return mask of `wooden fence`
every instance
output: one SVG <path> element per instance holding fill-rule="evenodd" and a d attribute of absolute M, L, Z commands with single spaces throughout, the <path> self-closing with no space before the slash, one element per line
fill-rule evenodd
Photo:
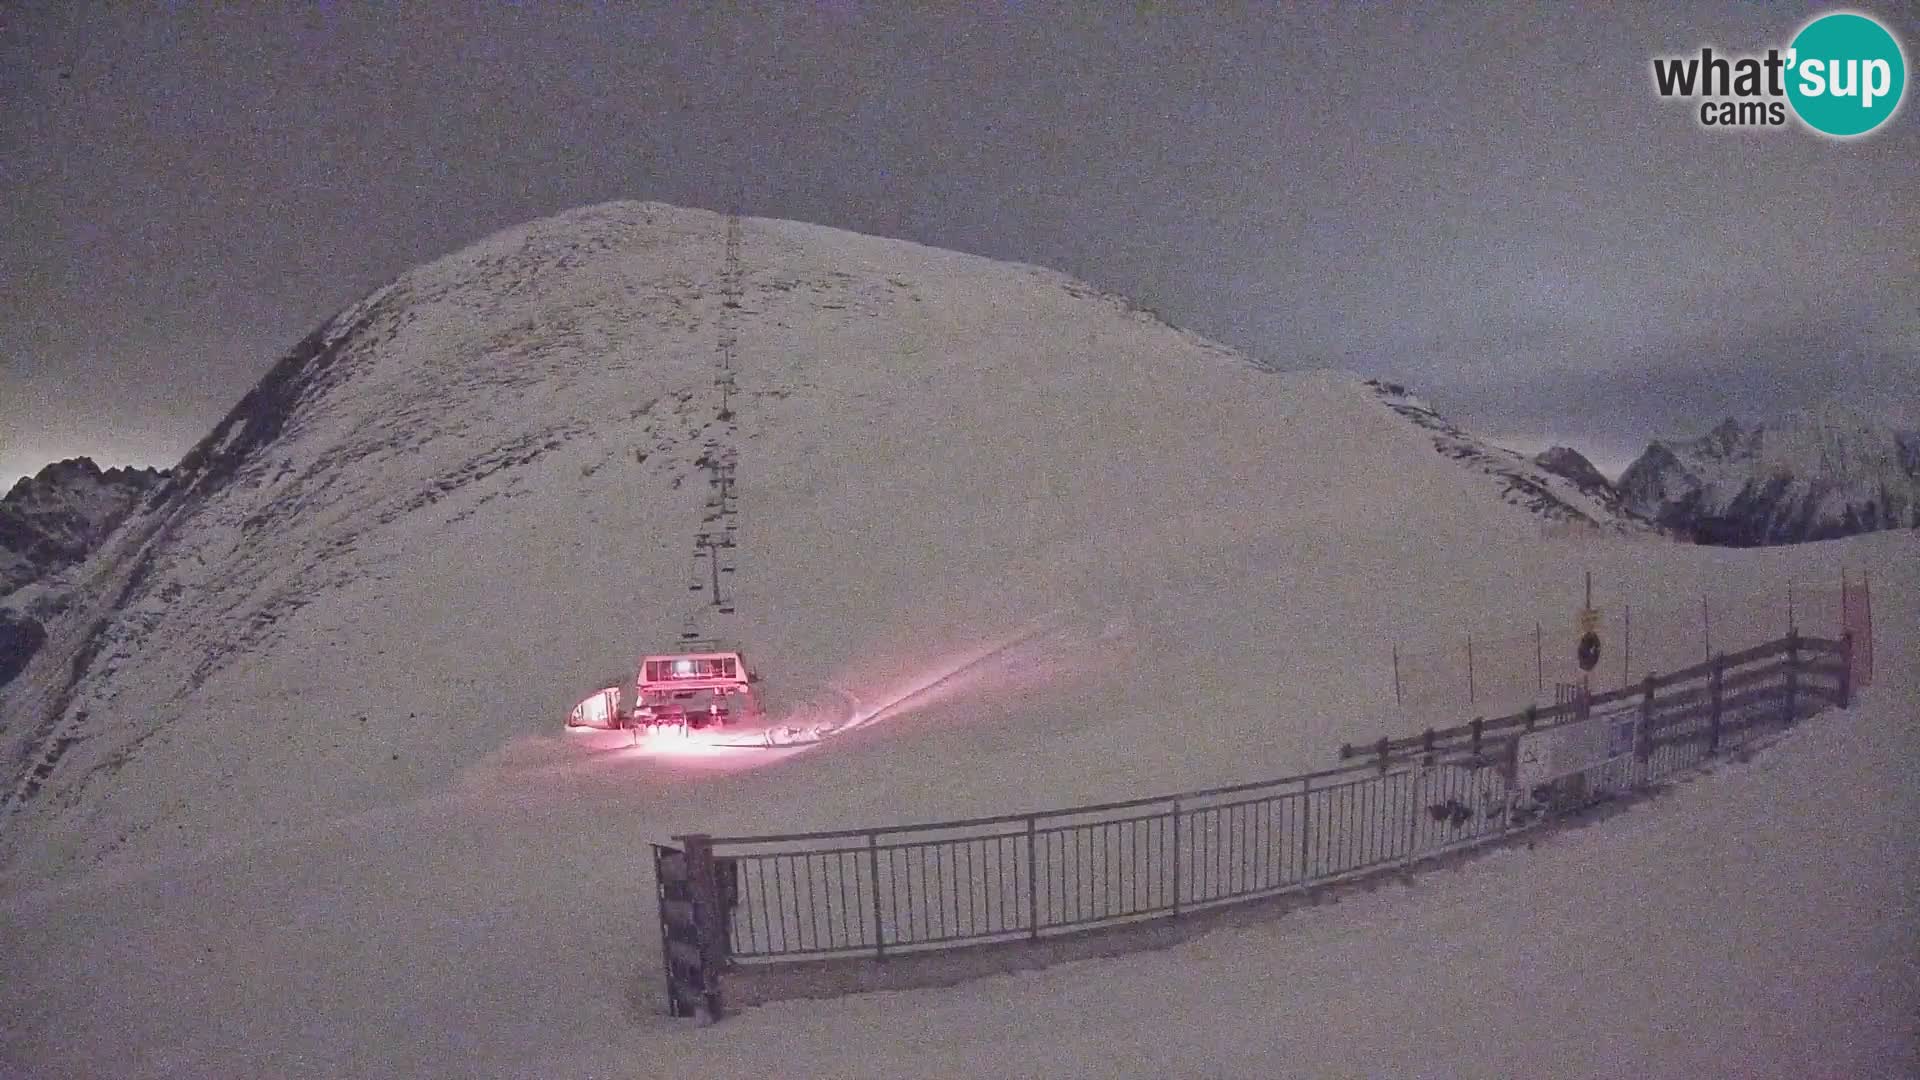
<path fill-rule="evenodd" d="M 1854 641 L 1789 636 L 1610 692 L 1341 751 L 1342 767 L 1269 781 L 1059 810 L 924 824 L 761 836 L 681 836 L 655 849 L 669 994 L 677 1014 L 717 1017 L 728 973 L 806 961 L 866 963 L 908 955 L 1041 941 L 1159 920 L 1399 870 L 1512 835 L 1592 803 L 1643 788 L 1827 706 L 1847 704 L 1854 687 Z"/>

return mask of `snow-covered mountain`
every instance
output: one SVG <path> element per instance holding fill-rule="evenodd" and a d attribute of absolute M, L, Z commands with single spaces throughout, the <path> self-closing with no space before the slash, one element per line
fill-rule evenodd
<path fill-rule="evenodd" d="M 61 574 L 85 559 L 141 500 L 158 487 L 167 475 L 162 470 L 133 468 L 100 469 L 91 459 L 80 457 L 45 466 L 37 475 L 20 479 L 0 503 L 0 688 L 14 678 L 46 640 L 44 621 L 70 603 L 70 591 L 58 579 Z"/>
<path fill-rule="evenodd" d="M 1585 458 L 1569 448 L 1558 447 L 1531 458 L 1463 430 L 1399 384 L 1370 379 L 1365 382 L 1393 411 L 1432 433 L 1433 447 L 1442 455 L 1461 462 L 1492 480 L 1502 501 L 1526 509 L 1546 520 L 1582 524 L 1622 533 L 1646 533 L 1654 530 L 1650 523 L 1626 507 L 1611 484 Z"/>
<path fill-rule="evenodd" d="M 1556 446 L 1534 456 L 1533 461 L 1543 469 L 1571 480 L 1583 491 L 1600 492 L 1612 489 L 1612 484 L 1588 458 L 1572 447 Z"/>
<path fill-rule="evenodd" d="M 78 563 L 93 551 L 127 512 L 166 478 L 163 470 L 126 467 L 103 470 L 89 458 L 80 457 L 48 465 L 32 477 L 22 477 L 0 501 L 0 596 Z"/>
<path fill-rule="evenodd" d="M 1275 373 L 1059 273 L 795 223 L 617 202 L 512 228 L 402 276 L 327 322 L 280 361 L 89 560 L 69 570 L 73 602 L 46 621 L 47 640 L 0 697 L 0 940 L 0 1069 L 135 1075 L 584 1075 L 578 1055 L 616 1048 L 642 1074 L 663 1031 L 647 842 L 683 833 L 825 829 L 1011 812 L 1256 780 L 1328 765 L 1335 746 L 1377 738 L 1394 701 L 1393 642 L 1453 642 L 1465 627 L 1570 626 L 1590 569 L 1600 605 L 1765 591 L 1865 564 L 1897 596 L 1920 565 L 1905 535 L 1844 540 L 1839 551 L 1727 552 L 1681 544 L 1542 544 L 1541 519 L 1609 521 L 1606 505 L 1518 456 L 1492 452 L 1403 393 L 1336 372 Z M 813 748 L 676 752 L 558 729 L 572 703 L 690 633 L 739 643 L 777 713 L 872 719 Z M 1715 624 L 1715 643 L 1738 648 L 1738 628 Z"/>
<path fill-rule="evenodd" d="M 1682 442 L 1656 441 L 1621 477 L 1618 487 L 1630 508 L 1702 543 L 1743 546 L 1795 543 L 1885 529 L 1920 527 L 1920 432 L 1900 431 L 1872 421 L 1853 410 L 1831 402 L 1819 408 L 1792 412 L 1774 422 L 1745 426 L 1731 417 L 1700 438 Z"/>
<path fill-rule="evenodd" d="M 10 759 L 26 763 L 12 790 L 13 813 L 39 814 L 84 797 L 92 814 L 131 815 L 105 846 L 114 849 L 155 827 L 158 808 L 135 810 L 119 775 L 216 788 L 227 776 L 335 768 L 356 774 L 324 789 L 330 811 L 371 804 L 402 784 L 438 783 L 462 763 L 447 739 L 484 746 L 546 727 L 557 706 L 689 633 L 741 641 L 787 706 L 850 715 L 982 642 L 1046 635 L 1078 668 L 1113 661 L 1122 626 L 1148 626 L 1168 580 L 1219 578 L 1250 558 L 1298 569 L 1289 549 L 1343 521 L 1372 533 L 1383 573 L 1398 542 L 1499 521 L 1508 501 L 1515 535 L 1535 536 L 1536 515 L 1608 520 L 1608 510 L 1564 482 L 1451 426 L 1405 394 L 1332 372 L 1281 376 L 1060 274 L 791 223 L 744 221 L 653 205 L 611 204 L 509 230 L 383 287 L 301 341 L 179 465 L 143 514 L 87 570 L 84 595 L 0 707 Z M 1150 713 L 1137 687 L 1113 699 L 1054 688 L 1073 725 Z M 407 768 L 399 777 L 360 776 L 362 716 L 407 717 L 379 726 Z M 286 791 L 246 782 L 268 817 L 293 812 Z M 1214 694 L 1251 694 L 1265 679 L 1232 677 L 1211 684 Z"/>

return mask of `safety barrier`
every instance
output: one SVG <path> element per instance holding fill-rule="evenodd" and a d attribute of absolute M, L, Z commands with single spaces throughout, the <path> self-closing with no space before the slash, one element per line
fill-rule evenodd
<path fill-rule="evenodd" d="M 1837 639 L 1788 636 L 1600 695 L 1577 694 L 1560 703 L 1341 751 L 1351 765 L 1277 780 L 1044 812 L 866 829 L 735 837 L 683 836 L 656 848 L 656 865 L 695 868 L 660 884 L 670 998 L 694 1015 L 717 1016 L 727 974 L 804 961 L 872 961 L 970 947 L 1044 941 L 1312 889 L 1418 863 L 1502 838 L 1595 801 L 1643 788 L 1830 704 L 1847 705 L 1859 668 L 1851 634 Z"/>

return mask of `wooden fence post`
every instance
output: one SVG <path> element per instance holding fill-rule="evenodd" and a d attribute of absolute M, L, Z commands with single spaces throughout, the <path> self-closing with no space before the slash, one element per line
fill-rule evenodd
<path fill-rule="evenodd" d="M 1713 659 L 1713 666 L 1710 679 L 1710 696 L 1711 704 L 1708 754 L 1715 753 L 1719 745 L 1721 734 L 1723 690 L 1722 689 L 1725 658 L 1724 654 L 1718 654 Z"/>

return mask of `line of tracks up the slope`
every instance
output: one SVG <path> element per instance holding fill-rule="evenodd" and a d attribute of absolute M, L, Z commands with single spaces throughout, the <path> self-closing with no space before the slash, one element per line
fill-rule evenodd
<path fill-rule="evenodd" d="M 688 642 L 725 638 L 718 617 L 736 615 L 735 577 L 739 570 L 739 506 L 736 486 L 738 419 L 733 407 L 738 391 L 738 322 L 743 289 L 741 249 L 743 228 L 738 212 L 727 215 L 713 387 L 716 412 L 706 427 L 701 453 L 694 463 L 707 474 L 708 485 L 699 526 L 695 533 L 689 565 L 689 592 L 705 594 L 703 602 L 689 608 L 682 638 Z"/>

